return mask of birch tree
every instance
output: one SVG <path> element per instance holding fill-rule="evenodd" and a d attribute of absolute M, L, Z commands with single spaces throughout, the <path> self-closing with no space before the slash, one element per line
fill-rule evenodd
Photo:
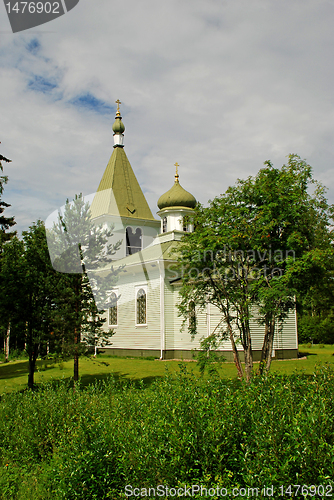
<path fill-rule="evenodd" d="M 277 322 L 282 323 L 291 309 L 295 307 L 294 297 L 306 281 L 312 278 L 333 252 L 331 223 L 333 216 L 333 207 L 327 203 L 324 187 L 313 179 L 311 167 L 296 155 L 290 155 L 287 164 L 278 170 L 268 161 L 255 177 L 239 180 L 222 195 L 209 202 L 209 207 L 197 206 L 193 219 L 195 231 L 184 236 L 179 252 L 178 267 L 182 282 L 180 311 L 186 318 L 189 301 L 193 301 L 202 309 L 208 302 L 216 306 L 221 312 L 224 320 L 219 333 L 222 338 L 230 338 L 234 359 L 240 377 L 244 376 L 236 344 L 241 343 L 244 354 L 246 379 L 250 380 L 253 367 L 253 354 L 250 324 L 255 317 L 264 325 L 264 338 L 261 356 L 260 371 L 269 370 Z"/>

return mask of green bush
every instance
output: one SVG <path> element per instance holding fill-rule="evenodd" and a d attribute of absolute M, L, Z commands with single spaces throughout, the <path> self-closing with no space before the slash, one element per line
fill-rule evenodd
<path fill-rule="evenodd" d="M 332 344 L 334 339 L 334 322 L 333 311 L 329 315 L 324 318 L 316 316 L 303 315 L 298 317 L 298 337 L 299 343 L 307 343 L 311 341 L 317 344 L 319 343 L 326 344 Z"/>
<path fill-rule="evenodd" d="M 14 360 L 21 360 L 29 358 L 24 350 L 12 349 L 11 351 L 10 349 L 9 360 L 13 361 Z M 0 352 L 0 361 L 3 362 L 5 361 L 5 354 L 2 352 Z"/>
<path fill-rule="evenodd" d="M 282 484 L 328 484 L 334 474 L 334 373 L 329 367 L 320 369 L 310 377 L 297 374 L 291 376 L 271 375 L 266 378 L 257 377 L 248 385 L 242 382 L 221 380 L 217 377 L 197 379 L 183 367 L 179 376 L 174 378 L 169 375 L 148 387 L 119 382 L 112 378 L 83 389 L 63 381 L 46 385 L 38 391 L 4 395 L 0 403 L 0 466 L 3 472 L 0 476 L 0 499 L 109 499 L 126 498 L 124 491 L 125 485 L 136 487 L 151 487 L 161 484 L 172 486 L 198 484 L 209 487 L 263 487 L 272 484 L 277 488 Z"/>

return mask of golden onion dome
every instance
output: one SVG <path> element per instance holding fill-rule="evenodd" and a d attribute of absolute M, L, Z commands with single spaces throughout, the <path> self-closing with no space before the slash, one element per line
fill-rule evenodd
<path fill-rule="evenodd" d="M 157 204 L 160 210 L 164 208 L 177 207 L 182 207 L 194 209 L 197 203 L 195 197 L 181 186 L 179 182 L 179 177 L 177 169 L 178 165 L 179 164 L 175 164 L 176 168 L 175 182 L 171 189 L 170 189 L 160 197 Z"/>

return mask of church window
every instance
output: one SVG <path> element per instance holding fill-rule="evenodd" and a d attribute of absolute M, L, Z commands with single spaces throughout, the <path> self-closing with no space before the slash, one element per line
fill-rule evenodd
<path fill-rule="evenodd" d="M 187 232 L 188 228 L 186 222 L 185 224 L 185 219 L 183 219 L 183 231 L 186 232 Z"/>
<path fill-rule="evenodd" d="M 146 316 L 147 314 L 147 310 L 146 312 L 147 306 L 147 298 L 145 290 L 142 288 L 140 288 L 137 293 L 136 303 L 137 309 L 137 324 L 146 324 L 147 322 Z"/>
<path fill-rule="evenodd" d="M 166 233 L 167 231 L 167 217 L 164 217 L 163 220 L 163 233 Z"/>
<path fill-rule="evenodd" d="M 192 301 L 190 303 L 189 301 L 188 312 L 188 326 L 189 332 L 191 335 L 195 335 L 196 333 L 197 321 L 196 314 L 196 310 L 195 303 L 196 302 Z"/>
<path fill-rule="evenodd" d="M 110 297 L 109 317 L 109 325 L 112 326 L 117 326 L 117 312 L 118 314 L 117 305 L 117 295 L 113 291 Z"/>
<path fill-rule="evenodd" d="M 135 229 L 135 230 L 131 227 L 127 227 L 126 230 L 126 256 L 131 255 L 142 250 L 142 230 L 139 228 Z"/>

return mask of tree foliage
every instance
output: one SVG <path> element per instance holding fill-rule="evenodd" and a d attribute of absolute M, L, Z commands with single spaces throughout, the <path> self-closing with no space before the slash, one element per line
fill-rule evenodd
<path fill-rule="evenodd" d="M 18 330 L 29 359 L 28 387 L 32 388 L 34 384 L 34 374 L 37 357 L 45 353 L 51 337 L 57 275 L 51 264 L 46 241 L 44 225 L 41 220 L 31 226 L 28 231 L 23 231 L 22 240 L 15 237 L 5 243 L 3 250 L 2 257 L 0 292 L 1 298 L 1 323 L 10 325 Z"/>
<path fill-rule="evenodd" d="M 22 240 L 14 237 L 4 243 L 0 263 L 0 324 L 5 332 L 9 325 L 19 331 L 29 359 L 28 386 L 32 388 L 34 384 L 34 374 L 37 357 L 46 355 L 50 348 L 59 356 L 74 355 L 74 378 L 78 380 L 79 372 L 78 356 L 92 349 L 94 345 L 109 342 L 112 331 L 105 332 L 102 327 L 106 320 L 103 316 L 104 311 L 98 309 L 97 304 L 108 304 L 107 296 L 116 277 L 109 262 L 117 246 L 107 244 L 112 231 L 96 227 L 91 221 L 89 207 L 81 196 L 76 196 L 73 203 L 66 202 L 64 213 L 58 219 L 47 239 L 44 223 L 39 221 L 22 234 Z M 100 266 L 104 267 L 104 279 L 99 275 Z M 52 263 L 50 257 L 50 248 L 52 257 L 57 256 Z"/>
<path fill-rule="evenodd" d="M 212 200 L 207 208 L 199 204 L 195 210 L 194 216 L 195 232 L 184 235 L 178 264 L 182 282 L 180 310 L 186 319 L 189 302 L 194 301 L 199 308 L 204 308 L 208 302 L 220 309 L 224 319 L 219 334 L 222 340 L 229 338 L 239 376 L 243 376 L 237 345 L 241 344 L 244 352 L 246 379 L 250 379 L 253 366 L 253 358 L 251 332 L 251 322 L 256 319 L 263 324 L 265 332 L 260 369 L 269 369 L 275 330 L 294 306 L 294 296 L 306 288 L 308 283 L 318 274 L 320 268 L 325 274 L 328 259 L 332 259 L 332 241 L 333 235 L 330 225 L 333 215 L 333 207 L 329 206 L 325 197 L 325 188 L 313 179 L 311 167 L 296 155 L 290 155 L 287 164 L 278 170 L 268 161 L 255 177 L 239 180 L 222 195 Z"/>
<path fill-rule="evenodd" d="M 49 250 L 53 261 L 54 268 L 62 274 L 56 299 L 58 312 L 57 322 L 58 328 L 63 328 L 65 341 L 63 347 L 74 355 L 74 380 L 78 380 L 79 372 L 78 361 L 80 354 L 98 343 L 105 345 L 110 342 L 112 330 L 105 332 L 102 327 L 106 319 L 102 316 L 104 312 L 99 305 L 109 306 L 108 301 L 117 273 L 113 270 L 111 262 L 113 256 L 119 247 L 120 242 L 113 245 L 109 243 L 112 233 L 111 228 L 104 228 L 97 226 L 92 222 L 89 204 L 84 201 L 82 195 L 76 195 L 72 203 L 67 199 L 63 214 L 59 213 L 58 220 L 47 233 Z M 102 277 L 100 272 L 102 267 L 104 271 Z"/>
<path fill-rule="evenodd" d="M 32 388 L 34 384 L 34 374 L 37 357 L 47 351 L 47 347 L 52 339 L 56 294 L 57 285 L 59 281 L 55 271 L 52 267 L 50 259 L 46 240 L 44 223 L 38 220 L 37 223 L 32 225 L 29 230 L 22 233 L 24 246 L 24 252 L 22 258 L 22 270 L 20 284 L 21 289 L 19 294 L 20 312 L 22 318 L 25 324 L 25 349 L 29 358 L 29 367 L 28 386 Z"/>
<path fill-rule="evenodd" d="M 16 224 L 14 217 L 7 217 L 3 214 L 5 209 L 11 206 L 3 200 L 2 197 L 4 189 L 4 185 L 8 182 L 8 177 L 4 175 L 0 175 L 0 274 L 2 274 L 2 256 L 4 244 L 5 242 L 10 240 L 16 233 L 16 231 L 10 231 L 8 230 Z M 0 309 L 2 309 L 6 314 L 0 318 L 0 333 L 2 329 L 4 340 L 6 360 L 8 361 L 9 349 L 10 324 L 10 320 L 7 321 L 8 315 L 4 309 L 3 305 L 0 305 Z M 10 163 L 12 161 L 0 154 L 0 172 L 3 172 L 2 162 Z M 0 297 L 1 303 L 4 304 L 3 300 L 6 300 L 6 295 L 3 295 L 3 291 L 0 291 L 1 296 Z"/>
<path fill-rule="evenodd" d="M 4 186 L 8 181 L 8 176 L 2 175 L 0 177 L 0 253 L 4 242 L 10 239 L 15 233 L 15 231 L 9 232 L 7 231 L 16 224 L 14 217 L 5 217 L 4 212 L 5 208 L 11 207 L 10 205 L 2 200 L 3 190 L 4 192 Z M 0 155 L 0 171 L 3 172 L 2 160 L 3 161 L 8 163 L 12 161 L 2 155 Z"/>
<path fill-rule="evenodd" d="M 3 249 L 0 258 L 0 327 L 4 335 L 4 342 L 5 360 L 8 361 L 9 356 L 10 332 L 17 326 L 22 325 L 22 321 L 19 298 L 22 292 L 21 281 L 22 283 L 22 258 L 24 250 L 23 242 L 14 236 L 3 245 Z"/>

